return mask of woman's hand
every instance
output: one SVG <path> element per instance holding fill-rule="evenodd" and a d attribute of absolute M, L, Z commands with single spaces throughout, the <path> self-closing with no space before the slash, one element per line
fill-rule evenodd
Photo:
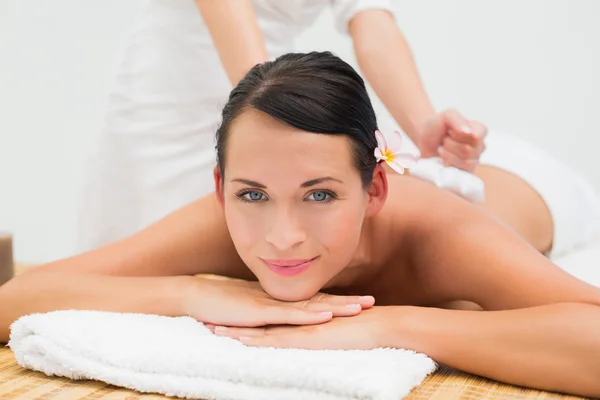
<path fill-rule="evenodd" d="M 388 327 L 399 322 L 392 319 L 401 318 L 405 311 L 400 310 L 408 307 L 373 307 L 355 316 L 335 318 L 325 324 L 306 326 L 280 326 L 253 328 L 242 328 L 207 325 L 216 335 L 229 337 L 239 340 L 243 343 L 250 346 L 285 348 L 320 349 L 371 349 L 388 346 L 388 338 L 395 333 Z M 401 338 L 394 337 L 394 343 L 402 343 Z M 402 348 L 410 348 L 410 342 L 405 339 L 406 345 Z"/>
<path fill-rule="evenodd" d="M 259 283 L 237 280 L 221 280 L 194 278 L 194 280 L 184 298 L 184 313 L 202 322 L 218 325 L 245 327 L 254 327 L 278 324 L 301 325 L 319 324 L 329 321 L 335 316 L 351 316 L 359 314 L 362 310 L 372 307 L 375 301 L 372 296 L 337 296 L 319 293 L 310 299 L 298 302 L 287 302 L 276 300 L 263 291 Z"/>
<path fill-rule="evenodd" d="M 465 118 L 455 110 L 447 110 L 428 119 L 421 128 L 416 145 L 420 148 L 422 158 L 439 157 L 443 160 L 445 165 L 455 167 L 470 172 L 474 171 L 481 155 L 485 149 L 484 140 L 488 129 L 482 124 Z"/>

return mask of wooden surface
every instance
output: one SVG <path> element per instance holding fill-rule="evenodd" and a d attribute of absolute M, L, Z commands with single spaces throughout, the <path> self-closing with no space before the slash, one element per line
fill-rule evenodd
<path fill-rule="evenodd" d="M 143 394 L 95 381 L 74 381 L 63 378 L 45 376 L 45 374 L 24 369 L 17 364 L 10 349 L 0 345 L 0 400 L 13 399 L 78 399 L 93 400 L 100 399 L 104 400 L 115 399 L 133 400 L 142 399 L 169 399 L 165 396 L 150 394 Z M 442 400 L 509 399 L 530 400 L 554 399 L 558 400 L 577 399 L 581 398 L 521 388 L 503 384 L 453 370 L 447 367 L 443 367 L 430 376 L 405 399 L 410 400 L 416 400 L 429 399 Z"/>

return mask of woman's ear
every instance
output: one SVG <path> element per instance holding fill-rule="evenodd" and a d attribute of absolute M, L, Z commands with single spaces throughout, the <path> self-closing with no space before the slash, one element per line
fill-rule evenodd
<path fill-rule="evenodd" d="M 216 166 L 215 166 L 213 170 L 213 174 L 215 185 L 215 190 L 217 199 L 222 208 L 224 205 L 223 183 L 223 178 L 219 169 L 218 165 Z"/>
<path fill-rule="evenodd" d="M 368 199 L 366 214 L 366 216 L 372 216 L 378 213 L 384 205 L 386 201 L 388 193 L 388 184 L 386 171 L 384 169 L 381 164 L 377 164 L 373 172 L 372 183 L 367 191 Z"/>

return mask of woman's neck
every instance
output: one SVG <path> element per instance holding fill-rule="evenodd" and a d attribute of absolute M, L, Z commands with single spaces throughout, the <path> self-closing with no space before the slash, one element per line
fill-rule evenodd
<path fill-rule="evenodd" d="M 345 289 L 350 288 L 370 282 L 377 277 L 388 262 L 392 244 L 385 238 L 391 238 L 392 227 L 389 219 L 383 218 L 378 214 L 378 215 L 365 219 L 361 232 L 361 236 L 355 253 L 349 264 L 337 275 L 333 278 L 325 285 L 324 289 Z"/>

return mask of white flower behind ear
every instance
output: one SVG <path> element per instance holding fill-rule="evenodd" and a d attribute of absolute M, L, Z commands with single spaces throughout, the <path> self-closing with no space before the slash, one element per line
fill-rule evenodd
<path fill-rule="evenodd" d="M 394 131 L 392 135 L 386 138 L 381 131 L 377 130 L 375 132 L 378 147 L 375 149 L 374 154 L 378 162 L 384 161 L 395 171 L 403 175 L 405 169 L 407 169 L 414 165 L 417 161 L 417 157 L 409 153 L 402 153 L 400 152 L 402 145 L 402 137 L 400 131 Z"/>

